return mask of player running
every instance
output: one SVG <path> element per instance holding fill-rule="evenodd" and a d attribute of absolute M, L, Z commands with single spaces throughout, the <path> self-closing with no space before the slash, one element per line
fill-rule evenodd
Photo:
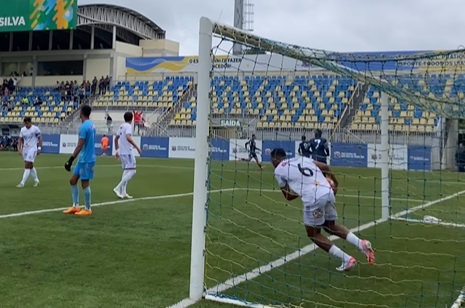
<path fill-rule="evenodd" d="M 263 167 L 261 163 L 259 162 L 258 157 L 256 152 L 258 151 L 262 151 L 256 145 L 256 135 L 254 134 L 253 133 L 251 139 L 247 142 L 245 144 L 246 151 L 247 149 L 249 153 L 249 157 L 248 159 L 244 158 L 241 158 L 241 162 L 242 161 L 250 162 L 253 158 L 255 160 L 260 169 L 263 169 Z"/>
<path fill-rule="evenodd" d="M 73 205 L 68 209 L 63 212 L 66 214 L 74 214 L 80 216 L 88 216 L 92 215 L 91 202 L 91 193 L 90 180 L 92 180 L 94 176 L 94 169 L 96 160 L 95 145 L 95 140 L 96 130 L 93 122 L 89 119 L 92 110 L 90 106 L 86 105 L 81 108 L 80 116 L 82 123 L 79 132 L 79 136 L 78 143 L 72 155 L 64 166 L 67 171 L 70 172 L 74 160 L 79 155 L 77 164 L 76 164 L 70 181 Z M 81 209 L 79 205 L 79 191 L 77 184 L 80 179 L 81 181 L 81 186 L 84 191 L 85 203 L 85 208 Z"/>
<path fill-rule="evenodd" d="M 119 198 L 130 198 L 128 199 L 134 198 L 126 193 L 127 183 L 131 180 L 136 173 L 136 163 L 135 156 L 133 152 L 134 147 L 141 155 L 141 150 L 136 144 L 132 138 L 133 133 L 132 124 L 133 117 L 133 113 L 129 112 L 125 112 L 124 117 L 125 122 L 120 126 L 117 134 L 115 138 L 115 143 L 116 157 L 120 159 L 122 164 L 123 172 L 122 178 L 120 182 L 113 190 Z"/>
<path fill-rule="evenodd" d="M 18 153 L 23 156 L 25 171 L 24 169 L 23 177 L 21 181 L 17 186 L 19 188 L 23 188 L 30 175 L 33 177 L 34 183 L 34 187 L 38 186 L 40 182 L 38 177 L 37 172 L 34 166 L 34 162 L 37 155 L 40 155 L 42 143 L 42 138 L 40 129 L 36 126 L 32 124 L 32 120 L 31 117 L 25 117 L 23 121 L 25 126 L 21 128 L 19 137 L 18 142 Z"/>
<path fill-rule="evenodd" d="M 309 142 L 309 146 L 310 150 L 313 160 L 324 163 L 325 165 L 327 162 L 327 158 L 329 155 L 329 149 L 327 140 L 324 138 L 322 138 L 322 132 L 320 129 L 316 129 L 315 132 L 315 138 L 312 138 Z"/>
<path fill-rule="evenodd" d="M 310 146 L 310 145 L 306 140 L 306 136 L 302 136 L 301 138 L 301 142 L 299 145 L 298 152 L 300 156 L 303 156 L 309 158 L 311 157 Z"/>
<path fill-rule="evenodd" d="M 335 205 L 335 192 L 337 189 L 338 183 L 336 178 L 327 165 L 310 159 L 305 157 L 299 157 L 286 159 L 286 153 L 284 149 L 278 148 L 271 151 L 271 157 L 272 163 L 275 168 L 274 175 L 286 199 L 290 201 L 300 197 L 304 206 L 303 215 L 304 223 L 308 237 L 319 247 L 342 261 L 342 265 L 336 269 L 339 271 L 348 271 L 357 265 L 356 259 L 343 251 L 329 240 L 329 239 L 320 233 L 322 228 L 331 235 L 335 235 L 346 240 L 357 247 L 365 254 L 369 263 L 375 265 L 375 254 L 369 241 L 360 239 L 345 227 L 335 223 L 338 217 Z M 334 183 L 334 187 L 331 187 L 325 173 Z"/>

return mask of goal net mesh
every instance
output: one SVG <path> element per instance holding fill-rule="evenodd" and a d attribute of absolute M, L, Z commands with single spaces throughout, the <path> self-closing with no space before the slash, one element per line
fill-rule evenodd
<path fill-rule="evenodd" d="M 368 53 L 355 54 L 328 52 L 268 40 L 224 26 L 214 26 L 210 98 L 210 150 L 205 262 L 205 295 L 210 299 L 251 306 L 255 303 L 275 307 L 451 307 L 465 285 L 465 176 L 457 171 L 461 150 L 457 143 L 457 119 L 463 117 L 465 90 L 464 51 L 390 54 Z M 371 267 L 358 249 L 343 240 L 330 237 L 338 246 L 358 260 L 358 265 L 352 271 L 341 273 L 335 270 L 341 262 L 315 246 L 306 235 L 302 217 L 303 206 L 299 199 L 291 202 L 286 201 L 274 179 L 269 151 L 278 147 L 285 149 L 290 157 L 298 155 L 298 146 L 303 135 L 310 140 L 318 127 L 331 146 L 328 161 L 340 182 L 337 197 L 338 223 L 345 225 L 360 237 L 371 241 L 377 254 L 377 264 Z M 381 97 L 389 99 L 389 151 L 384 153 L 381 144 Z M 253 134 L 257 135 L 258 159 L 264 166 L 263 171 L 250 156 L 246 144 Z M 389 188 L 383 186 L 379 162 L 385 154 L 389 157 Z M 382 189 L 389 189 L 390 218 L 381 216 Z M 234 43 L 243 45 L 241 54 L 233 54 Z"/>

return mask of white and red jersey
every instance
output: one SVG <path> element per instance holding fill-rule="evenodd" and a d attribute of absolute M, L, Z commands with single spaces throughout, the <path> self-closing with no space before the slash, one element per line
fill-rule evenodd
<path fill-rule="evenodd" d="M 314 202 L 321 197 L 333 192 L 333 191 L 325 176 L 318 166 L 314 163 L 312 159 L 305 157 L 297 157 L 282 161 L 275 169 L 274 174 L 280 188 L 282 188 L 288 185 L 291 190 L 299 195 L 304 203 L 309 202 Z"/>
<path fill-rule="evenodd" d="M 33 125 L 30 128 L 24 127 L 21 128 L 19 136 L 23 141 L 23 150 L 27 152 L 27 151 L 32 150 L 37 150 L 39 138 L 41 136 L 41 132 L 39 128 L 37 126 Z"/>
<path fill-rule="evenodd" d="M 127 135 L 132 136 L 133 132 L 133 129 L 131 124 L 127 123 L 123 123 L 119 128 L 117 134 L 120 138 L 119 139 L 119 154 L 122 155 L 132 155 L 133 153 L 133 145 L 128 142 Z"/>

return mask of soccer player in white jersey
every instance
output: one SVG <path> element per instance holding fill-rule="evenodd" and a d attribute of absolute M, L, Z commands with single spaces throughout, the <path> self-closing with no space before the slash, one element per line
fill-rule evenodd
<path fill-rule="evenodd" d="M 319 247 L 342 261 L 342 265 L 336 269 L 339 271 L 348 271 L 357 265 L 356 259 L 343 251 L 321 233 L 322 229 L 331 234 L 346 240 L 357 247 L 360 251 L 364 253 L 369 263 L 375 265 L 375 254 L 369 241 L 360 239 L 345 227 L 335 224 L 338 216 L 335 205 L 335 194 L 338 184 L 337 179 L 326 164 L 311 159 L 306 157 L 299 157 L 286 159 L 286 153 L 284 149 L 276 148 L 271 153 L 271 157 L 272 163 L 275 168 L 274 175 L 286 199 L 290 201 L 300 197 L 304 206 L 303 213 L 303 217 L 304 223 L 308 237 Z M 333 183 L 333 187 L 329 182 L 326 176 L 330 177 Z"/>
<path fill-rule="evenodd" d="M 136 163 L 135 156 L 133 151 L 135 148 L 140 155 L 141 150 L 136 144 L 132 138 L 133 132 L 132 126 L 133 114 L 132 112 L 126 112 L 124 115 L 124 119 L 125 123 L 120 126 L 115 139 L 115 143 L 116 157 L 121 160 L 123 171 L 122 178 L 120 182 L 113 190 L 119 198 L 132 198 L 132 196 L 128 195 L 126 191 L 127 185 L 136 173 Z"/>
<path fill-rule="evenodd" d="M 25 117 L 23 122 L 25 126 L 21 128 L 19 137 L 18 142 L 18 153 L 23 156 L 24 163 L 25 168 L 21 182 L 16 186 L 19 188 L 23 188 L 26 182 L 31 175 L 34 182 L 34 187 L 38 186 L 40 182 L 35 168 L 34 163 L 36 156 L 40 154 L 41 150 L 42 142 L 42 138 L 40 129 L 36 126 L 32 124 L 32 119 L 29 117 Z"/>

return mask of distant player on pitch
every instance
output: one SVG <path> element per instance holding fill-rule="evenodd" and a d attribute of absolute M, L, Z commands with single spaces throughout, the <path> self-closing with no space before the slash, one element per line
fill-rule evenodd
<path fill-rule="evenodd" d="M 132 149 L 136 149 L 139 154 L 141 154 L 141 150 L 136 144 L 132 138 L 133 133 L 132 124 L 133 117 L 133 113 L 127 111 L 124 115 L 125 124 L 124 122 L 120 127 L 115 138 L 115 143 L 116 157 L 120 159 L 122 164 L 123 172 L 122 178 L 120 182 L 113 190 L 119 198 L 132 198 L 132 196 L 128 195 L 126 190 L 128 182 L 131 180 L 136 173 L 136 160 Z"/>
<path fill-rule="evenodd" d="M 78 161 L 73 171 L 73 174 L 70 180 L 72 195 L 72 199 L 73 203 L 72 207 L 64 211 L 65 214 L 74 214 L 80 216 L 88 216 L 92 215 L 91 202 L 91 191 L 90 182 L 93 178 L 96 159 L 95 146 L 95 140 L 96 130 L 94 124 L 90 119 L 91 107 L 86 105 L 81 108 L 80 116 L 82 123 L 79 130 L 78 143 L 72 155 L 65 164 L 65 169 L 69 172 L 71 169 L 73 161 L 78 157 Z M 85 201 L 85 208 L 81 209 L 79 205 L 79 191 L 77 184 L 80 179 L 81 181 L 81 186 L 84 191 Z"/>
<path fill-rule="evenodd" d="M 348 271 L 357 265 L 356 259 L 343 251 L 329 240 L 329 239 L 320 233 L 322 229 L 330 234 L 335 235 L 346 240 L 357 247 L 365 254 L 369 263 L 375 265 L 375 254 L 369 241 L 360 239 L 345 227 L 335 223 L 338 217 L 335 205 L 335 191 L 337 191 L 338 181 L 327 165 L 305 157 L 299 157 L 287 159 L 285 150 L 278 148 L 271 151 L 271 157 L 272 163 L 275 168 L 274 176 L 286 199 L 290 201 L 300 197 L 304 205 L 303 216 L 304 223 L 308 237 L 319 247 L 342 261 L 342 265 L 336 269 L 339 271 Z M 325 173 L 330 179 L 325 178 Z"/>
<path fill-rule="evenodd" d="M 23 123 L 24 121 L 25 126 L 21 128 L 19 137 L 18 142 L 18 153 L 23 156 L 25 171 L 24 169 L 23 177 L 21 181 L 17 186 L 19 188 L 23 188 L 30 175 L 33 177 L 34 183 L 34 187 L 36 187 L 40 184 L 37 172 L 34 166 L 34 162 L 37 155 L 41 154 L 42 138 L 40 129 L 36 126 L 32 124 L 32 119 L 29 117 L 25 117 Z"/>
<path fill-rule="evenodd" d="M 322 132 L 320 129 L 316 129 L 314 135 L 316 136 L 310 140 L 309 143 L 309 147 L 313 160 L 324 163 L 325 165 L 327 162 L 327 157 L 330 155 L 329 150 L 327 139 L 323 138 L 322 137 Z"/>
<path fill-rule="evenodd" d="M 242 161 L 250 162 L 253 158 L 255 160 L 260 169 L 263 169 L 263 165 L 260 162 L 257 155 L 257 151 L 262 151 L 256 145 L 256 135 L 254 134 L 253 133 L 251 139 L 247 142 L 245 143 L 245 147 L 249 154 L 249 158 L 248 159 L 244 158 L 241 158 L 241 162 Z"/>
<path fill-rule="evenodd" d="M 301 137 L 301 141 L 299 145 L 298 152 L 300 156 L 308 157 L 309 158 L 311 157 L 310 146 L 309 142 L 306 141 L 306 137 L 305 135 Z"/>

